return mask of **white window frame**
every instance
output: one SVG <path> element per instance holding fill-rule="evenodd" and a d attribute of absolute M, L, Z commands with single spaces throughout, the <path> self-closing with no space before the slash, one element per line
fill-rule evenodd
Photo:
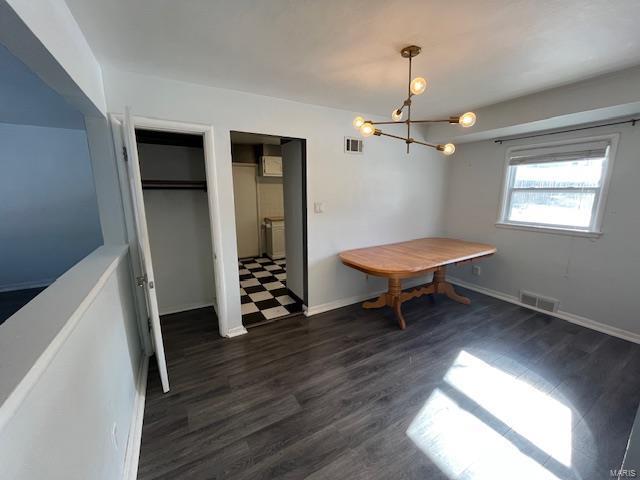
<path fill-rule="evenodd" d="M 602 235 L 602 223 L 604 215 L 606 201 L 619 139 L 619 133 L 614 134 L 586 137 L 560 141 L 537 144 L 520 145 L 509 148 L 506 152 L 503 173 L 503 182 L 501 200 L 499 206 L 498 219 L 496 223 L 497 227 L 577 236 L 598 237 Z M 596 193 L 595 206 L 592 212 L 591 224 L 585 228 L 578 228 L 574 226 L 564 226 L 560 225 L 525 222 L 520 222 L 507 219 L 513 187 L 514 178 L 513 171 L 510 167 L 510 160 L 513 154 L 520 150 L 526 150 L 537 148 L 570 147 L 575 145 L 578 150 L 580 145 L 599 141 L 606 141 L 609 145 L 607 157 L 603 168 L 604 172 L 599 187 L 579 189 L 581 191 L 590 190 Z M 568 187 L 566 191 L 576 190 Z M 549 189 L 556 191 L 564 189 Z"/>

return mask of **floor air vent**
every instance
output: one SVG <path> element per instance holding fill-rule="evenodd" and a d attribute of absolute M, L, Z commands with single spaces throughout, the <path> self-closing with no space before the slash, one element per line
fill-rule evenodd
<path fill-rule="evenodd" d="M 523 304 L 538 308 L 544 310 L 552 312 L 556 312 L 558 310 L 559 302 L 557 299 L 550 298 L 541 296 L 537 294 L 530 292 L 520 290 L 520 300 Z"/>

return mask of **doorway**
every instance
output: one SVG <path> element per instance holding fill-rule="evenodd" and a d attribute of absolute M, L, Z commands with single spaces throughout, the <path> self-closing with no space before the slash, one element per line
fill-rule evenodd
<path fill-rule="evenodd" d="M 172 314 L 165 300 L 173 299 L 173 312 L 179 315 L 195 311 L 203 313 L 198 302 L 176 303 L 167 288 L 157 288 L 156 269 L 168 260 L 164 258 L 153 267 L 151 241 L 156 244 L 155 250 L 166 248 L 166 242 L 181 247 L 170 254 L 174 263 L 185 258 L 188 250 L 196 245 L 208 265 L 201 266 L 205 276 L 213 272 L 203 289 L 212 301 L 214 307 L 209 307 L 207 316 L 212 325 L 217 324 L 221 336 L 229 336 L 227 304 L 224 294 L 223 268 L 218 266 L 216 251 L 220 252 L 222 243 L 219 206 L 215 199 L 216 172 L 213 147 L 213 130 L 211 126 L 161 120 L 142 117 L 133 117 L 127 107 L 124 115 L 110 115 L 115 150 L 122 153 L 121 160 L 117 163 L 125 214 L 127 236 L 132 262 L 132 274 L 137 285 L 135 296 L 141 339 L 148 355 L 155 354 L 164 393 L 170 389 L 160 317 L 161 313 Z M 168 170 L 166 165 L 180 156 L 158 154 L 158 150 L 172 146 L 177 147 L 176 142 L 197 142 L 186 147 L 197 150 L 197 154 L 188 155 L 184 152 L 177 172 Z M 180 213 L 173 211 L 186 202 L 163 198 L 158 202 L 149 191 L 164 191 L 164 196 L 174 196 L 177 191 L 184 193 L 191 208 Z M 172 242 L 170 237 L 151 240 L 150 233 L 156 238 L 158 234 L 175 237 L 193 235 L 188 241 L 184 238 Z M 161 215 L 171 210 L 169 217 L 182 224 L 167 228 L 171 221 Z M 153 146 L 151 154 L 147 155 L 144 144 Z M 149 226 L 159 218 L 163 225 Z M 158 301 L 158 290 L 164 298 L 161 305 Z M 156 211 L 147 219 L 147 209 Z M 184 275 L 193 276 L 195 272 L 191 269 Z M 139 147 L 143 152 L 142 163 L 139 157 Z M 189 232 L 176 232 L 182 228 L 192 230 Z M 145 137 L 145 141 L 139 142 L 138 136 Z M 189 277 L 185 283 L 195 280 Z M 208 215 L 201 214 L 206 210 Z"/>
<path fill-rule="evenodd" d="M 232 164 L 241 307 L 243 325 L 248 328 L 302 313 L 307 303 L 306 158 L 306 141 L 301 139 L 232 131 L 231 136 Z"/>
<path fill-rule="evenodd" d="M 151 254 L 153 263 L 160 316 L 181 313 L 203 308 L 213 308 L 215 301 L 215 287 L 210 215 L 208 204 L 203 141 L 202 135 L 140 129 L 136 129 L 136 135 L 144 202 Z"/>

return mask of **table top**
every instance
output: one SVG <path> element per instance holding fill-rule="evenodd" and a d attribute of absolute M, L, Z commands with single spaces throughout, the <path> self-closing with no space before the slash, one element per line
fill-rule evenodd
<path fill-rule="evenodd" d="M 345 251 L 340 253 L 340 259 L 346 265 L 376 276 L 397 277 L 407 277 L 434 270 L 439 267 L 493 254 L 497 251 L 493 245 L 476 243 L 447 238 L 423 238 L 409 241 Z"/>

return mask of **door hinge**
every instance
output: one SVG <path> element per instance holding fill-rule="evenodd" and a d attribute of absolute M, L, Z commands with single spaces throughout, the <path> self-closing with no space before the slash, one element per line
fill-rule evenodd
<path fill-rule="evenodd" d="M 126 163 L 128 160 L 128 154 L 126 146 L 123 146 L 122 148 L 123 158 Z"/>
<path fill-rule="evenodd" d="M 136 283 L 138 287 L 144 287 L 144 285 L 147 281 L 147 275 L 145 274 L 136 277 Z"/>

